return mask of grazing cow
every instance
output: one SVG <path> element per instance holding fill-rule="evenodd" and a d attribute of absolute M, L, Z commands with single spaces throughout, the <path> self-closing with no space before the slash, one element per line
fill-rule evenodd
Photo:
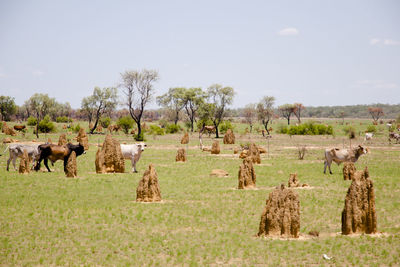
<path fill-rule="evenodd" d="M 393 139 L 397 142 L 395 143 L 399 143 L 400 141 L 400 134 L 392 132 L 390 132 L 389 135 L 389 141 L 390 143 L 392 138 Z"/>
<path fill-rule="evenodd" d="M 211 133 L 215 133 L 216 131 L 216 130 L 215 126 L 204 126 L 204 130 L 206 133 L 207 131 L 210 137 Z"/>
<path fill-rule="evenodd" d="M 25 150 L 26 150 L 30 159 L 33 159 L 33 163 L 34 162 L 38 159 L 39 153 L 38 148 L 39 144 L 31 144 L 33 145 L 25 144 L 10 144 L 6 149 L 6 151 L 8 147 L 9 151 L 9 158 L 7 161 L 7 171 L 9 171 L 9 165 L 12 160 L 12 162 L 15 170 L 17 170 L 16 165 L 16 160 L 18 157 L 22 158 L 24 151 Z"/>
<path fill-rule="evenodd" d="M 38 161 L 35 168 L 36 171 L 40 170 L 40 165 L 42 160 L 44 160 L 44 164 L 49 172 L 51 172 L 48 166 L 48 160 L 50 160 L 53 164 L 58 160 L 64 160 L 64 171 L 66 171 L 66 167 L 67 163 L 69 157 L 73 150 L 75 152 L 77 157 L 82 154 L 85 154 L 84 146 L 80 144 L 76 145 L 74 145 L 70 143 L 66 144 L 68 145 L 58 146 L 60 145 L 50 144 L 45 144 L 39 145 L 38 149 L 40 154 Z"/>
<path fill-rule="evenodd" d="M 374 133 L 367 133 L 369 132 L 365 133 L 365 136 L 364 141 L 372 140 L 372 138 L 374 135 Z"/>
<path fill-rule="evenodd" d="M 17 131 L 22 131 L 27 127 L 24 125 L 14 125 L 13 128 Z"/>
<path fill-rule="evenodd" d="M 327 149 L 325 151 L 324 174 L 326 173 L 326 168 L 328 165 L 330 174 L 332 174 L 331 169 L 331 165 L 332 161 L 333 161 L 339 165 L 340 163 L 345 162 L 356 162 L 361 155 L 366 154 L 368 153 L 368 149 L 363 147 L 360 145 L 355 148 L 351 149 L 337 149 L 339 148 Z"/>
<path fill-rule="evenodd" d="M 144 149 L 147 145 L 143 142 L 135 144 L 121 144 L 121 151 L 123 155 L 124 159 L 130 159 L 132 164 L 132 172 L 138 173 L 137 172 L 136 167 L 136 163 L 139 161 L 141 154 L 144 150 Z"/>

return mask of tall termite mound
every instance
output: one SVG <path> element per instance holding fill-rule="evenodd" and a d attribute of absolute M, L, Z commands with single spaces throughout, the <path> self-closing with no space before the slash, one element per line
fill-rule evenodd
<path fill-rule="evenodd" d="M 19 173 L 24 174 L 26 174 L 30 172 L 30 168 L 31 160 L 29 157 L 27 150 L 25 149 L 23 153 L 21 160 L 20 158 Z"/>
<path fill-rule="evenodd" d="M 252 143 L 251 143 L 249 147 L 249 149 L 247 153 L 248 156 L 251 157 L 253 163 L 260 164 L 261 162 L 260 153 L 258 148 L 256 144 Z"/>
<path fill-rule="evenodd" d="M 299 187 L 300 185 L 300 184 L 297 173 L 291 173 L 288 181 L 288 187 Z"/>
<path fill-rule="evenodd" d="M 161 201 L 161 197 L 160 186 L 159 188 L 157 173 L 155 169 L 153 164 L 149 164 L 149 169 L 145 171 L 143 176 L 141 180 L 139 182 L 136 192 L 136 201 L 139 202 L 157 202 Z"/>
<path fill-rule="evenodd" d="M 218 141 L 214 141 L 213 145 L 212 143 L 211 154 L 220 154 L 220 146 Z"/>
<path fill-rule="evenodd" d="M 181 144 L 188 144 L 189 142 L 189 135 L 187 131 L 181 139 Z"/>
<path fill-rule="evenodd" d="M 228 129 L 224 136 L 223 141 L 224 144 L 235 144 L 235 136 L 232 130 L 230 129 Z"/>
<path fill-rule="evenodd" d="M 344 180 L 352 180 L 356 171 L 356 170 L 355 166 L 353 162 L 344 162 L 343 171 L 343 176 Z"/>
<path fill-rule="evenodd" d="M 240 165 L 238 175 L 238 189 L 254 188 L 256 185 L 256 175 L 252 161 L 253 160 L 249 157 L 248 157 L 244 159 L 242 164 Z"/>
<path fill-rule="evenodd" d="M 77 169 L 76 154 L 73 150 L 68 158 L 65 174 L 66 174 L 66 177 L 77 177 Z"/>
<path fill-rule="evenodd" d="M 15 130 L 9 127 L 8 126 L 6 122 L 3 122 L 2 131 L 4 134 L 12 136 L 16 136 L 16 132 L 14 131 Z"/>
<path fill-rule="evenodd" d="M 66 145 L 67 143 L 67 141 L 66 134 L 64 133 L 60 135 L 58 143 L 59 146 Z"/>
<path fill-rule="evenodd" d="M 369 234 L 377 232 L 377 217 L 375 209 L 375 200 L 373 182 L 369 178 L 368 168 L 366 167 L 364 171 L 355 171 L 354 177 L 346 195 L 344 208 L 342 212 L 342 234 L 346 235 L 354 233 L 364 233 Z"/>
<path fill-rule="evenodd" d="M 122 154 L 120 145 L 117 140 L 112 138 L 109 133 L 106 137 L 101 150 L 99 149 L 96 154 L 96 158 L 95 162 L 96 166 L 96 173 L 123 173 L 125 170 L 125 162 Z"/>
<path fill-rule="evenodd" d="M 80 128 L 79 132 L 77 136 L 77 142 L 81 144 L 83 147 L 84 145 L 84 150 L 88 150 L 89 148 L 88 138 L 84 129 L 85 128 Z"/>
<path fill-rule="evenodd" d="M 186 162 L 186 150 L 183 148 L 179 149 L 178 149 L 176 157 L 176 162 Z"/>
<path fill-rule="evenodd" d="M 269 197 L 266 202 L 266 205 L 263 211 L 260 222 L 258 236 L 266 235 L 267 236 L 274 236 L 295 238 L 299 238 L 300 220 L 300 206 L 299 197 L 297 193 L 291 189 L 286 188 L 283 184 L 269 194 Z"/>

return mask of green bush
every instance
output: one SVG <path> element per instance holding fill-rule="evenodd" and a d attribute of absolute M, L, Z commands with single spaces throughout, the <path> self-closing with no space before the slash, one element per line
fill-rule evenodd
<path fill-rule="evenodd" d="M 348 125 L 343 128 L 343 132 L 347 135 L 350 135 L 351 133 L 355 133 L 355 128 L 353 126 L 349 125 Z"/>
<path fill-rule="evenodd" d="M 57 117 L 56 120 L 57 123 L 68 123 L 72 122 L 72 119 L 69 118 L 65 116 L 59 116 L 61 117 Z"/>
<path fill-rule="evenodd" d="M 165 128 L 167 134 L 171 134 L 179 132 L 181 129 L 181 128 L 178 124 L 174 125 L 176 124 L 168 124 Z"/>
<path fill-rule="evenodd" d="M 152 135 L 163 135 L 165 134 L 164 129 L 156 125 L 150 125 L 148 133 Z"/>
<path fill-rule="evenodd" d="M 50 121 L 50 116 L 46 115 L 42 121 L 40 121 L 38 126 L 39 132 L 44 133 L 54 132 L 55 131 L 55 127 L 54 123 Z"/>
<path fill-rule="evenodd" d="M 120 126 L 125 134 L 128 134 L 130 129 L 132 128 L 134 124 L 134 120 L 129 116 L 124 116 L 126 117 L 122 117 L 117 121 L 117 125 Z"/>
<path fill-rule="evenodd" d="M 210 119 L 206 120 L 202 119 L 203 120 L 198 120 L 197 123 L 197 129 L 201 130 L 200 129 L 202 128 L 204 122 L 206 124 L 204 125 L 209 125 L 209 126 L 213 125 L 213 123 Z"/>
<path fill-rule="evenodd" d="M 288 133 L 288 129 L 287 125 L 279 125 L 278 128 L 277 132 L 282 134 L 286 134 Z"/>
<path fill-rule="evenodd" d="M 111 123 L 111 118 L 107 117 L 103 117 L 105 118 L 101 118 L 100 120 L 100 124 L 103 128 L 107 129 L 105 128 L 108 128 Z"/>
<path fill-rule="evenodd" d="M 366 132 L 371 133 L 372 133 L 376 134 L 377 130 L 376 126 L 372 125 L 369 125 L 366 130 Z"/>
<path fill-rule="evenodd" d="M 136 141 L 145 141 L 144 134 L 142 131 L 140 134 L 136 134 L 134 138 Z"/>
<path fill-rule="evenodd" d="M 333 127 L 331 126 L 327 126 L 323 124 L 316 124 L 312 122 L 308 122 L 308 123 L 301 124 L 297 126 L 293 125 L 292 125 L 288 128 L 287 126 L 281 125 L 278 128 L 278 133 L 280 133 L 292 135 L 333 135 Z"/>
<path fill-rule="evenodd" d="M 159 124 L 161 128 L 165 128 L 168 124 L 168 121 L 165 119 L 161 119 L 158 121 L 158 125 Z"/>
<path fill-rule="evenodd" d="M 37 123 L 37 119 L 34 117 L 30 116 L 27 120 L 28 127 L 29 126 L 35 126 Z"/>
<path fill-rule="evenodd" d="M 222 132 L 222 134 L 226 133 L 228 129 L 234 130 L 233 129 L 233 127 L 230 121 L 223 121 L 219 126 L 219 130 L 221 134 Z"/>
<path fill-rule="evenodd" d="M 71 130 L 75 133 L 79 132 L 80 128 L 81 128 L 80 124 L 76 124 L 78 125 L 73 126 L 75 125 L 71 125 L 70 130 Z"/>

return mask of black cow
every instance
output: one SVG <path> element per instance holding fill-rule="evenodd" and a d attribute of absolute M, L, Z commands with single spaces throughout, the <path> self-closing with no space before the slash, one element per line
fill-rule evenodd
<path fill-rule="evenodd" d="M 38 149 L 40 155 L 39 159 L 35 168 L 36 171 L 40 170 L 40 165 L 42 160 L 44 160 L 44 164 L 49 172 L 51 172 L 48 166 L 48 160 L 50 160 L 53 165 L 55 161 L 60 160 L 64 160 L 64 171 L 66 171 L 67 162 L 69 157 L 73 150 L 76 154 L 76 156 L 78 156 L 85 153 L 84 148 L 81 144 L 76 145 L 69 143 L 67 145 L 59 146 L 60 145 L 50 144 L 45 144 L 39 145 Z"/>

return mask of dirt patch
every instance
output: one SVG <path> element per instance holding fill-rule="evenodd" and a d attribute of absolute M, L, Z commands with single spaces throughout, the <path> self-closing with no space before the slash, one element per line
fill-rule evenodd
<path fill-rule="evenodd" d="M 223 177 L 228 177 L 229 175 L 229 173 L 224 170 L 220 169 L 215 169 L 211 171 L 210 176 Z"/>
<path fill-rule="evenodd" d="M 353 162 L 344 162 L 343 169 L 343 176 L 344 180 L 352 180 L 356 171 L 356 170 L 355 166 Z"/>
<path fill-rule="evenodd" d="M 146 170 L 142 178 L 139 182 L 139 184 L 136 191 L 136 201 L 139 202 L 160 202 L 161 200 L 161 194 L 158 182 L 157 172 L 156 171 L 153 164 L 150 164 L 148 170 Z"/>
<path fill-rule="evenodd" d="M 218 141 L 214 141 L 214 143 L 212 145 L 211 150 L 211 154 L 220 154 L 220 146 Z"/>
<path fill-rule="evenodd" d="M 28 154 L 27 150 L 25 149 L 23 153 L 21 160 L 20 158 L 19 173 L 22 174 L 28 174 L 30 171 L 30 167 L 31 161 Z"/>
<path fill-rule="evenodd" d="M 181 139 L 181 144 L 188 144 L 189 142 L 189 135 L 187 131 Z"/>
<path fill-rule="evenodd" d="M 224 144 L 235 144 L 235 136 L 232 130 L 230 129 L 228 129 L 224 136 L 223 141 Z"/>
<path fill-rule="evenodd" d="M 186 150 L 183 148 L 179 148 L 181 149 L 178 149 L 176 157 L 176 162 L 186 162 Z"/>
<path fill-rule="evenodd" d="M 372 234 L 377 232 L 377 217 L 375 209 L 375 200 L 373 182 L 369 178 L 368 168 L 366 167 L 364 171 L 356 171 L 353 178 L 345 199 L 345 205 L 342 214 L 342 234 L 345 235 L 356 233 Z"/>
<path fill-rule="evenodd" d="M 66 177 L 77 177 L 77 167 L 76 158 L 76 154 L 73 150 L 69 157 L 67 163 L 66 170 L 65 175 L 66 173 Z"/>
<path fill-rule="evenodd" d="M 259 229 L 258 236 L 271 236 L 295 238 L 299 238 L 300 220 L 300 205 L 298 193 L 286 187 L 282 184 L 269 194 L 269 197 L 266 202 L 266 205 L 262 214 Z"/>
<path fill-rule="evenodd" d="M 256 186 L 256 176 L 254 168 L 251 157 L 248 157 L 244 159 L 242 164 L 240 165 L 238 175 L 238 189 L 241 189 L 252 188 Z"/>

